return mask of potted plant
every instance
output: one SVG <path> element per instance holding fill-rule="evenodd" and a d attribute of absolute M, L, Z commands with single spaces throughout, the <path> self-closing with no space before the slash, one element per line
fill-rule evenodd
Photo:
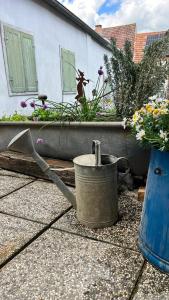
<path fill-rule="evenodd" d="M 50 156 L 63 159 L 72 159 L 80 154 L 91 153 L 90 144 L 93 139 L 99 139 L 102 143 L 102 152 L 108 154 L 112 154 L 118 157 L 121 156 L 127 157 L 129 161 L 132 174 L 135 175 L 145 176 L 147 171 L 149 153 L 141 148 L 130 134 L 129 128 L 125 128 L 125 123 L 122 116 L 118 115 L 110 97 L 112 93 L 111 88 L 108 89 L 108 80 L 104 76 L 102 65 L 98 71 L 98 77 L 95 88 L 93 89 L 91 99 L 87 99 L 85 95 L 85 87 L 90 81 L 85 79 L 84 73 L 78 70 L 78 75 L 77 94 L 75 103 L 57 103 L 47 98 L 47 96 L 41 95 L 33 99 L 29 98 L 21 102 L 21 106 L 24 108 L 30 105 L 34 110 L 30 118 L 35 121 L 37 121 L 41 126 L 38 133 L 39 135 L 36 141 L 37 145 L 37 149 L 39 153 L 46 156 Z M 41 121 L 47 121 L 49 122 L 42 124 Z M 52 132 L 52 127 L 54 126 L 55 130 L 56 131 Z M 44 131 L 48 133 L 50 129 L 50 134 L 45 134 Z M 51 149 L 54 150 L 51 154 Z"/>
<path fill-rule="evenodd" d="M 141 144 L 152 146 L 150 162 L 143 209 L 139 237 L 139 247 L 145 258 L 162 271 L 169 273 L 169 100 L 161 99 L 153 99 L 139 110 L 134 113 L 131 123 L 132 128 L 137 140 L 141 142 Z"/>

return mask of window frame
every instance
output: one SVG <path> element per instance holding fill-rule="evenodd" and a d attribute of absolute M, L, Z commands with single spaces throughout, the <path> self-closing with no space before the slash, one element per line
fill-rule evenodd
<path fill-rule="evenodd" d="M 37 79 L 37 91 L 33 91 L 29 92 L 28 91 L 22 92 L 17 92 L 19 93 L 14 92 L 11 90 L 10 81 L 8 62 L 7 55 L 7 51 L 5 41 L 5 27 L 8 27 L 14 30 L 30 35 L 33 37 L 33 41 L 34 39 L 33 33 L 22 29 L 20 27 L 14 26 L 10 24 L 4 22 L 0 22 L 1 39 L 2 45 L 2 49 L 4 61 L 5 70 L 7 82 L 8 92 L 8 94 L 10 97 L 15 96 L 34 95 L 38 95 L 38 76 Z M 35 57 L 35 68 L 36 66 L 36 54 L 34 51 Z M 37 74 L 37 67 L 36 69 L 36 76 Z M 35 48 L 34 49 L 35 51 Z"/>

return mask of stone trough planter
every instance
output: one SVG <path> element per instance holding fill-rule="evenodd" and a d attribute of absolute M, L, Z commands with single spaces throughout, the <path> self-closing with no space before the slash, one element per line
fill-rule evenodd
<path fill-rule="evenodd" d="M 58 122 L 53 123 L 49 122 L 0 122 L 0 151 L 4 151 L 6 148 L 9 142 L 16 134 L 25 129 L 30 128 L 34 141 L 39 137 L 45 139 L 45 144 L 40 144 L 36 145 L 36 150 L 43 156 L 67 160 L 71 160 L 75 157 L 84 154 L 91 153 L 91 148 L 92 140 L 97 139 L 101 141 L 101 152 L 104 154 L 112 154 L 118 157 L 123 156 L 128 157 L 132 173 L 139 176 L 145 175 L 147 173 L 149 157 L 149 151 L 142 149 L 137 143 L 135 139 L 131 137 L 128 129 L 124 130 L 122 122 L 69 122 L 62 123 Z M 41 131 L 40 128 L 45 125 L 45 126 Z"/>

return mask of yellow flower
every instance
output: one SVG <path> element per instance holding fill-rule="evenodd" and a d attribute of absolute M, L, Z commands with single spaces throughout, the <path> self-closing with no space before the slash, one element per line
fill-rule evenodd
<path fill-rule="evenodd" d="M 143 107 L 138 111 L 141 113 L 145 113 L 146 111 L 147 110 Z"/>
<path fill-rule="evenodd" d="M 147 112 L 152 113 L 154 109 L 153 109 L 152 105 L 148 104 L 146 104 L 146 108 Z"/>
<path fill-rule="evenodd" d="M 160 114 L 167 114 L 168 112 L 168 110 L 164 108 L 165 109 L 161 109 L 160 112 Z"/>
<path fill-rule="evenodd" d="M 158 109 L 154 109 L 153 114 L 155 116 L 159 114 L 160 112 L 160 110 Z"/>
<path fill-rule="evenodd" d="M 150 108 L 152 106 L 150 104 L 146 104 L 145 108 L 146 106 L 146 110 Z"/>
<path fill-rule="evenodd" d="M 132 121 L 133 119 L 133 123 L 136 123 L 139 119 L 140 115 L 139 115 L 138 111 L 136 111 L 133 116 Z"/>
<path fill-rule="evenodd" d="M 150 107 L 146 110 L 150 113 L 152 113 L 154 109 L 151 107 Z"/>

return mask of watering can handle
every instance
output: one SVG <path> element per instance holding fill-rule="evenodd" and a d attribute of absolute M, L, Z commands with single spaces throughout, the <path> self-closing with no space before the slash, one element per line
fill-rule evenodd
<path fill-rule="evenodd" d="M 100 166 L 101 164 L 101 151 L 100 147 L 101 143 L 99 140 L 93 140 L 92 143 L 92 154 L 95 154 L 96 164 L 96 166 Z"/>
<path fill-rule="evenodd" d="M 118 161 L 123 159 L 127 161 L 128 163 L 128 159 L 125 157 L 118 157 L 116 160 L 117 163 Z"/>
<path fill-rule="evenodd" d="M 130 171 L 129 160 L 125 157 L 120 157 L 116 159 L 116 163 L 117 163 L 121 160 L 125 160 L 127 162 L 128 166 L 128 168 L 126 170 L 125 174 L 127 175 Z"/>

